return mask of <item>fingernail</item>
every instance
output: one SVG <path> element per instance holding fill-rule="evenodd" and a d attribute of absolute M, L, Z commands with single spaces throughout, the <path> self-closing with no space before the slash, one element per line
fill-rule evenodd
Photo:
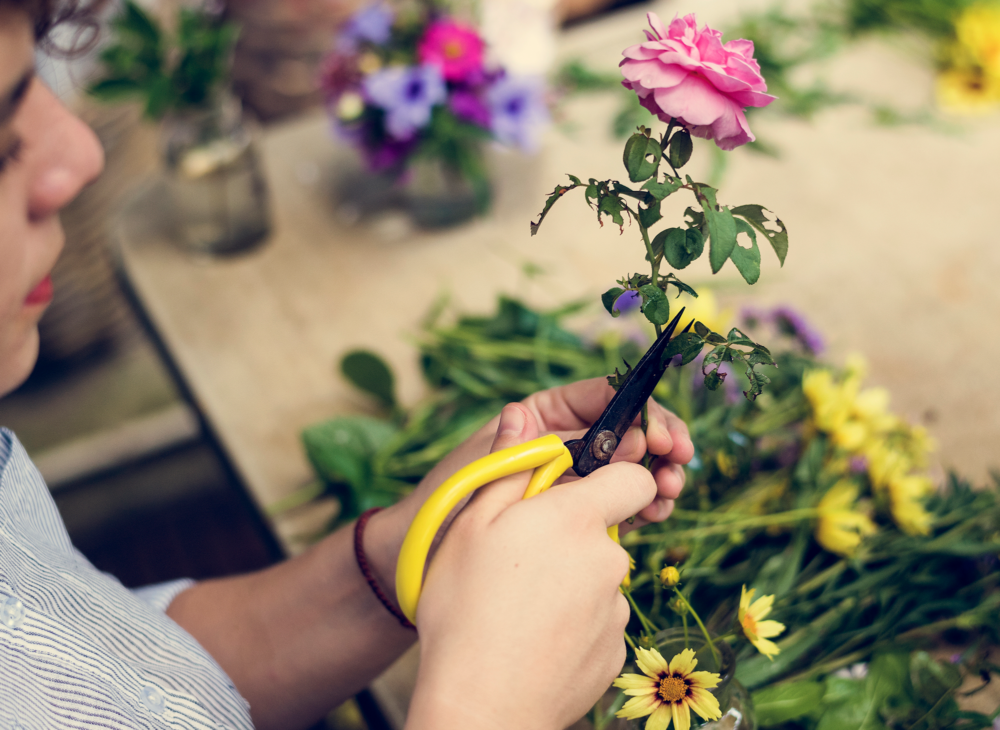
<path fill-rule="evenodd" d="M 513 407 L 509 407 L 502 410 L 497 433 L 498 437 L 508 437 L 520 435 L 525 427 L 525 418 L 524 414 L 519 408 Z"/>

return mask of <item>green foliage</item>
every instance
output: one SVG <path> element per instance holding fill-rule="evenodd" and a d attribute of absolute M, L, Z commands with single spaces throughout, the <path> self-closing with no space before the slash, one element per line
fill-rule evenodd
<path fill-rule="evenodd" d="M 530 223 L 531 234 L 535 235 L 551 208 L 570 190 L 582 186 L 586 202 L 595 211 L 600 226 L 608 216 L 624 233 L 625 216 L 637 223 L 650 265 L 650 273 L 625 276 L 602 296 L 602 302 L 609 313 L 617 317 L 613 304 L 624 291 L 637 291 L 642 297 L 641 311 L 658 332 L 669 319 L 670 308 L 667 293 L 671 286 L 696 296 L 696 292 L 671 272 L 661 273 L 663 261 L 676 270 L 682 270 L 702 256 L 707 242 L 712 273 L 718 273 L 730 259 L 748 284 L 756 283 L 760 275 L 761 256 L 757 236 L 761 233 L 771 245 L 782 265 L 787 254 L 788 238 L 784 223 L 760 205 L 744 205 L 733 208 L 719 203 L 716 188 L 686 176 L 682 179 L 677 171 L 691 160 L 692 148 L 690 131 L 672 122 L 659 140 L 642 125 L 626 141 L 623 152 L 623 163 L 631 183 L 643 183 L 638 191 L 615 180 L 597 180 L 591 177 L 586 184 L 578 177 L 569 174 L 571 185 L 558 185 L 547 198 L 537 220 Z M 769 380 L 755 369 L 760 365 L 772 364 L 768 349 L 742 337 L 738 343 L 716 335 L 719 340 L 704 361 L 711 366 L 704 373 L 706 386 L 713 390 L 723 384 L 726 375 L 719 367 L 728 362 L 742 362 L 748 377 L 747 398 L 754 399 Z M 661 202 L 681 190 L 687 190 L 694 195 L 698 208 L 688 207 L 685 212 L 685 227 L 668 227 L 652 235 L 650 229 L 662 220 Z M 683 365 L 696 355 L 691 337 L 684 340 L 689 350 L 684 350 Z M 670 170 L 660 175 L 660 166 L 665 159 Z M 708 342 L 703 335 L 700 340 L 702 346 Z"/>
<path fill-rule="evenodd" d="M 206 11 L 183 7 L 179 10 L 176 33 L 171 37 L 134 0 L 125 0 L 121 13 L 112 20 L 113 42 L 99 54 L 104 76 L 89 86 L 88 92 L 98 100 L 116 102 L 128 99 L 142 99 L 147 117 L 156 119 L 171 111 L 210 108 L 219 90 L 227 81 L 232 51 L 238 35 L 237 27 Z"/>
<path fill-rule="evenodd" d="M 387 408 L 392 409 L 397 405 L 393 373 L 387 364 L 376 354 L 363 350 L 356 350 L 349 353 L 342 358 L 340 365 L 341 374 L 357 388 L 371 395 Z"/>
<path fill-rule="evenodd" d="M 689 368 L 669 368 L 656 394 L 661 403 L 686 419 L 695 445 L 695 459 L 686 467 L 687 482 L 669 522 L 647 526 L 622 538 L 636 563 L 630 594 L 658 627 L 680 626 L 680 617 L 669 608 L 658 576 L 665 563 L 680 567 L 685 594 L 717 635 L 731 632 L 742 584 L 776 596 L 772 617 L 788 627 L 776 640 L 781 652 L 770 661 L 748 645 L 738 650 L 737 678 L 753 691 L 760 727 L 784 730 L 834 730 L 866 727 L 881 730 L 988 730 L 992 717 L 960 709 L 960 680 L 997 674 L 990 657 L 1000 635 L 1000 485 L 978 490 L 956 477 L 926 505 L 933 517 L 932 534 L 912 537 L 884 524 L 851 559 L 824 551 L 815 540 L 811 508 L 840 475 L 831 468 L 827 440 L 808 427 L 809 406 L 802 391 L 802 374 L 823 364 L 780 341 L 772 358 L 780 367 L 761 366 L 772 381 L 769 390 L 754 401 L 732 402 L 729 378 L 716 393 L 701 386 Z M 430 321 L 419 341 L 421 364 L 430 392 L 422 402 L 381 420 L 354 416 L 313 427 L 302 437 L 327 493 L 344 499 L 338 525 L 363 507 L 400 497 L 462 440 L 495 415 L 503 405 L 544 388 L 612 372 L 611 386 L 621 385 L 645 347 L 608 337 L 585 342 L 564 327 L 564 318 L 580 310 L 578 304 L 547 312 L 533 310 L 514 300 L 502 299 L 491 317 L 460 317 L 453 325 Z M 665 358 L 729 345 L 745 351 L 748 338 L 737 328 L 724 337 L 699 326 L 673 339 Z M 943 634 L 965 648 L 957 662 L 937 661 L 925 652 Z M 868 675 L 836 676 L 835 672 L 865 663 Z"/>

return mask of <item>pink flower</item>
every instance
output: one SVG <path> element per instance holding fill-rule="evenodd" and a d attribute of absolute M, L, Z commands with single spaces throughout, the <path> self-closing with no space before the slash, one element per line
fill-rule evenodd
<path fill-rule="evenodd" d="M 441 20 L 430 24 L 418 45 L 418 57 L 421 64 L 430 64 L 438 67 L 446 81 L 465 81 L 482 72 L 483 62 L 484 42 L 473 28 L 448 20 Z"/>
<path fill-rule="evenodd" d="M 721 149 L 728 150 L 754 140 L 744 113 L 745 107 L 764 107 L 776 98 L 766 93 L 766 84 L 753 57 L 754 44 L 747 40 L 735 40 L 722 44 L 721 33 L 706 26 L 698 30 L 695 14 L 673 19 L 668 29 L 654 12 L 646 15 L 653 32 L 645 31 L 648 41 L 626 48 L 620 65 L 624 78 L 623 85 L 637 93 L 643 106 L 665 123 L 675 118 L 696 136 L 714 140 Z"/>

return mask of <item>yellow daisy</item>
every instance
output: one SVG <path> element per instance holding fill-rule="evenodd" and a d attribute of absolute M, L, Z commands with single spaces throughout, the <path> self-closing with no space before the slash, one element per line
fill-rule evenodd
<path fill-rule="evenodd" d="M 722 716 L 718 699 L 709 690 L 719 685 L 720 678 L 719 674 L 703 671 L 693 671 L 697 664 L 694 650 L 685 649 L 671 659 L 669 664 L 655 648 L 647 650 L 638 647 L 636 660 L 638 667 L 645 674 L 624 674 L 614 681 L 614 686 L 623 689 L 625 694 L 631 697 L 617 714 L 618 718 L 635 719 L 649 715 L 644 730 L 667 730 L 672 720 L 676 730 L 689 730 L 691 723 L 690 711 L 694 710 L 704 720 L 716 720 Z"/>
<path fill-rule="evenodd" d="M 742 590 L 738 614 L 738 620 L 747 639 L 763 654 L 771 659 L 781 651 L 774 642 L 768 640 L 783 632 L 786 628 L 784 624 L 773 620 L 762 620 L 771 612 L 774 600 L 774 595 L 762 596 L 751 604 L 756 589 L 747 590 L 744 584 Z"/>
<path fill-rule="evenodd" d="M 841 480 L 828 490 L 819 503 L 819 518 L 815 534 L 818 542 L 827 550 L 833 553 L 845 556 L 853 554 L 865 536 L 872 534 L 877 530 L 875 523 L 866 515 L 856 510 L 855 506 L 858 496 L 858 488 L 848 480 Z"/>

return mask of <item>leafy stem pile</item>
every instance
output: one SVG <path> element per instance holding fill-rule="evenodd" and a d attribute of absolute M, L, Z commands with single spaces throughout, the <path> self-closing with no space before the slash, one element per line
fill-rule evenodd
<path fill-rule="evenodd" d="M 683 626 L 685 614 L 674 606 L 677 588 L 717 637 L 730 631 L 742 585 L 776 597 L 772 617 L 788 627 L 776 641 L 781 650 L 772 662 L 748 646 L 738 654 L 737 676 L 753 693 L 759 725 L 787 730 L 929 730 L 990 728 L 998 712 L 974 711 L 967 705 L 990 694 L 991 688 L 976 692 L 998 673 L 996 654 L 1000 645 L 1000 490 L 996 485 L 976 491 L 957 476 L 925 504 L 933 520 L 927 535 L 907 535 L 886 518 L 849 558 L 829 552 L 816 539 L 820 498 L 852 468 L 837 459 L 830 438 L 815 427 L 815 413 L 802 387 L 803 375 L 830 366 L 815 358 L 802 343 L 790 338 L 776 340 L 770 387 L 754 401 L 739 398 L 732 383 L 711 392 L 690 369 L 669 368 L 654 397 L 688 421 L 697 453 L 687 470 L 687 484 L 669 521 L 631 533 L 622 541 L 636 562 L 629 593 L 647 620 L 658 629 Z M 544 388 L 606 373 L 623 359 L 637 358 L 645 348 L 613 331 L 586 341 L 566 327 L 566 317 L 580 313 L 580 304 L 544 313 L 504 298 L 493 316 L 461 316 L 449 325 L 440 314 L 429 321 L 419 340 L 419 356 L 430 393 L 413 407 L 403 408 L 396 399 L 391 370 L 372 353 L 353 352 L 343 363 L 343 373 L 377 403 L 382 415 L 339 417 L 307 428 L 302 438 L 320 481 L 284 506 L 323 495 L 337 496 L 344 507 L 331 529 L 373 505 L 389 505 L 408 492 L 435 463 L 506 404 Z M 660 577 L 665 565 L 680 571 L 678 588 L 666 587 Z M 636 616 L 628 630 L 633 637 L 650 633 Z"/>
<path fill-rule="evenodd" d="M 629 291 L 641 298 L 641 312 L 654 326 L 658 336 L 670 317 L 670 288 L 698 297 L 697 292 L 672 271 L 662 272 L 664 262 L 674 270 L 682 270 L 702 256 L 707 246 L 711 271 L 717 274 L 730 259 L 749 285 L 758 282 L 761 262 L 758 234 L 767 239 L 783 266 L 789 245 L 785 224 L 760 205 L 725 206 L 718 203 L 716 189 L 679 172 L 690 160 L 693 148 L 690 131 L 671 120 L 663 136 L 657 138 L 643 125 L 626 142 L 622 160 L 631 183 L 643 183 L 637 190 L 618 181 L 589 179 L 586 183 L 572 174 L 568 185 L 558 185 L 546 201 L 537 221 L 530 222 L 531 235 L 535 235 L 552 207 L 570 191 L 582 187 L 587 204 L 596 211 L 598 222 L 602 227 L 606 216 L 624 232 L 626 216 L 638 226 L 651 271 L 626 275 L 602 295 L 603 306 L 615 317 L 620 313 L 615 304 Z M 769 380 L 757 367 L 774 364 L 770 351 L 735 327 L 724 337 L 698 322 L 693 329 L 674 338 L 663 357 L 680 357 L 681 365 L 693 362 L 707 345 L 713 349 L 703 358 L 702 370 L 707 388 L 714 390 L 724 382 L 727 373 L 720 369 L 724 363 L 741 362 L 750 387 L 744 393 L 749 400 L 758 397 Z M 651 229 L 663 219 L 661 207 L 665 199 L 683 190 L 692 193 L 698 207 L 687 207 L 683 227 L 668 227 L 651 236 Z"/>

